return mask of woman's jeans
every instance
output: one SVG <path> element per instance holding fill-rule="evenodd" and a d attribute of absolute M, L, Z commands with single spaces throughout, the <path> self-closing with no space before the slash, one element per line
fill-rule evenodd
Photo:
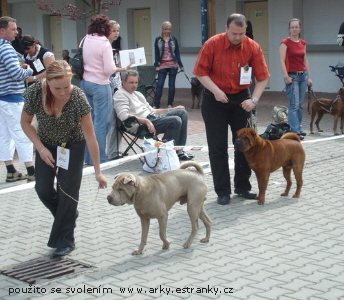
<path fill-rule="evenodd" d="M 153 104 L 156 108 L 160 108 L 160 102 L 166 77 L 168 73 L 169 74 L 169 78 L 168 85 L 169 88 L 168 93 L 168 105 L 173 105 L 175 94 L 175 82 L 178 70 L 178 68 L 163 68 L 165 69 L 160 69 L 158 72 L 158 79 L 156 91 L 154 99 L 154 104 Z"/>
<path fill-rule="evenodd" d="M 307 73 L 299 74 L 289 74 L 292 79 L 292 83 L 287 85 L 286 84 L 286 89 L 288 100 L 288 122 L 290 126 L 292 132 L 300 133 L 302 124 L 303 108 L 304 101 L 307 88 L 307 81 L 308 77 Z"/>
<path fill-rule="evenodd" d="M 95 132 L 99 147 L 100 159 L 100 163 L 107 161 L 106 154 L 106 137 L 108 132 L 110 128 L 113 115 L 113 108 L 112 93 L 110 84 L 102 85 L 83 80 L 82 80 L 80 84 L 81 89 L 85 92 L 87 99 L 89 103 L 92 108 L 91 113 L 94 126 Z M 88 150 L 86 148 L 85 155 L 85 163 L 89 165 L 93 165 L 92 164 Z"/>
<path fill-rule="evenodd" d="M 48 243 L 48 246 L 54 248 L 75 247 L 74 233 L 74 229 L 76 225 L 76 219 L 78 214 L 77 209 L 78 202 L 83 169 L 83 161 L 85 146 L 85 141 L 75 142 L 67 146 L 70 151 L 69 166 L 67 171 L 60 167 L 56 175 L 56 169 L 49 166 L 41 159 L 39 154 L 36 150 L 35 163 L 35 189 L 40 200 L 50 211 L 54 219 Z M 52 154 L 56 162 L 57 146 L 44 145 Z M 57 189 L 54 182 L 57 177 Z"/>

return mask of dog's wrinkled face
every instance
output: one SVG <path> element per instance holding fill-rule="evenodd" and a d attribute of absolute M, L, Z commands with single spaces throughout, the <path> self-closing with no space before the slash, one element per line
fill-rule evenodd
<path fill-rule="evenodd" d="M 256 144 L 256 138 L 258 137 L 254 129 L 252 128 L 243 128 L 237 131 L 237 139 L 236 139 L 234 144 L 235 150 L 237 150 L 243 152 L 247 151 L 251 148 Z"/>
<path fill-rule="evenodd" d="M 127 173 L 123 173 L 119 174 L 115 177 L 111 192 L 107 197 L 109 204 L 116 206 L 118 206 L 126 204 L 132 204 L 133 202 L 132 197 L 135 192 L 137 186 L 137 182 L 136 178 L 133 174 Z"/>

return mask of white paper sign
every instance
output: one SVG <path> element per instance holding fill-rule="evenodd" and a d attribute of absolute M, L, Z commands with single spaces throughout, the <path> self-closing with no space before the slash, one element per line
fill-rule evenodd
<path fill-rule="evenodd" d="M 56 166 L 59 167 L 64 168 L 62 169 L 68 170 L 70 154 L 70 150 L 59 146 L 57 148 L 57 157 Z"/>
<path fill-rule="evenodd" d="M 39 72 L 43 70 L 44 70 L 44 66 L 41 61 L 42 60 L 38 59 L 33 62 L 35 68 L 37 72 Z"/>
<path fill-rule="evenodd" d="M 146 60 L 144 48 L 143 47 L 139 48 L 126 50 L 120 50 L 119 52 L 121 64 L 121 67 L 124 68 L 130 65 L 133 67 L 146 64 Z"/>
<path fill-rule="evenodd" d="M 252 69 L 252 67 L 248 67 L 248 66 L 246 67 L 241 67 L 240 74 L 240 85 L 246 85 L 251 83 Z"/>

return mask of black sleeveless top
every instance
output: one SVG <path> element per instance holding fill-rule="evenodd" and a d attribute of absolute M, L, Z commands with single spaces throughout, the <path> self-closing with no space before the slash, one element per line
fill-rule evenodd
<path fill-rule="evenodd" d="M 37 71 L 34 65 L 34 61 L 40 59 L 41 62 L 44 67 L 43 58 L 43 57 L 46 52 L 49 52 L 49 50 L 42 47 L 41 47 L 39 52 L 37 56 L 36 56 L 34 60 L 29 59 L 27 58 L 28 54 L 26 54 L 24 55 L 25 61 L 25 63 L 27 63 L 33 71 L 32 77 L 33 76 L 34 76 L 41 73 L 45 71 L 45 68 L 38 72 Z"/>

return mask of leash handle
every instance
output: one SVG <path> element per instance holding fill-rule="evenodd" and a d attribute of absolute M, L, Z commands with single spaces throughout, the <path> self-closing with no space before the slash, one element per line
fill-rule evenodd
<path fill-rule="evenodd" d="M 184 73 L 184 75 L 187 80 L 190 84 L 191 86 L 191 82 L 188 76 L 185 72 L 184 69 L 181 69 L 177 72 L 180 73 Z"/>

